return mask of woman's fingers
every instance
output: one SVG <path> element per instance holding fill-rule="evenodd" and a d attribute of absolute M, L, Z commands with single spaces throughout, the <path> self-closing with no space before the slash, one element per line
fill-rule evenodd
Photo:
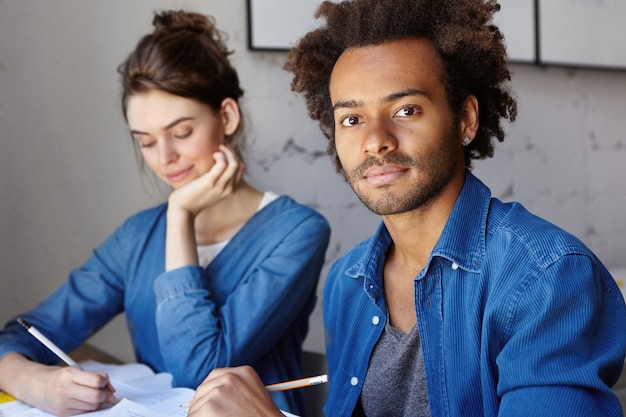
<path fill-rule="evenodd" d="M 172 193 L 169 200 L 171 205 L 179 207 L 189 212 L 194 216 L 203 209 L 212 205 L 231 195 L 236 188 L 241 178 L 240 172 L 242 171 L 243 165 L 238 159 L 231 149 L 221 144 L 219 151 L 213 154 L 215 162 L 208 172 Z"/>

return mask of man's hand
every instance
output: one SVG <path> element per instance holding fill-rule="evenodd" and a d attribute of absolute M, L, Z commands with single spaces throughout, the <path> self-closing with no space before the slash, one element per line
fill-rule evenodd
<path fill-rule="evenodd" d="M 230 368 L 214 369 L 197 389 L 187 417 L 285 417 L 273 402 L 258 375 L 249 365 Z"/>

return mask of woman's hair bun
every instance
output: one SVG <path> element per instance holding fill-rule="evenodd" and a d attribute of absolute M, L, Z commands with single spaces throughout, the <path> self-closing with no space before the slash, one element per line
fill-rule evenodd
<path fill-rule="evenodd" d="M 181 11 L 166 11 L 161 13 L 155 14 L 153 21 L 155 32 L 168 33 L 179 31 L 190 31 L 196 33 L 201 33 L 205 32 L 212 33 L 216 30 L 214 21 L 208 16 L 197 13 Z"/>

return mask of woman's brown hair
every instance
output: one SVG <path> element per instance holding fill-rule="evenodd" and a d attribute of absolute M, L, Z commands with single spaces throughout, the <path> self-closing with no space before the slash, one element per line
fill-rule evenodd
<path fill-rule="evenodd" d="M 128 97 L 155 89 L 174 95 L 192 99 L 205 104 L 217 112 L 225 98 L 232 98 L 238 103 L 244 92 L 240 87 L 238 75 L 228 58 L 232 53 L 225 44 L 225 35 L 218 30 L 212 17 L 192 12 L 180 11 L 166 11 L 155 14 L 153 21 L 154 30 L 140 39 L 136 47 L 118 69 L 121 76 L 123 113 L 126 118 Z M 241 160 L 243 133 L 243 114 L 242 120 L 236 132 L 226 139 Z"/>

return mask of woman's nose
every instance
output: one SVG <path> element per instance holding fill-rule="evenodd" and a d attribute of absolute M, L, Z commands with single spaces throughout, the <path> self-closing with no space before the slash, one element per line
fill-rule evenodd
<path fill-rule="evenodd" d="M 158 144 L 159 162 L 161 164 L 166 165 L 173 162 L 177 159 L 178 155 L 174 146 L 170 142 L 169 140 L 165 140 Z"/>

